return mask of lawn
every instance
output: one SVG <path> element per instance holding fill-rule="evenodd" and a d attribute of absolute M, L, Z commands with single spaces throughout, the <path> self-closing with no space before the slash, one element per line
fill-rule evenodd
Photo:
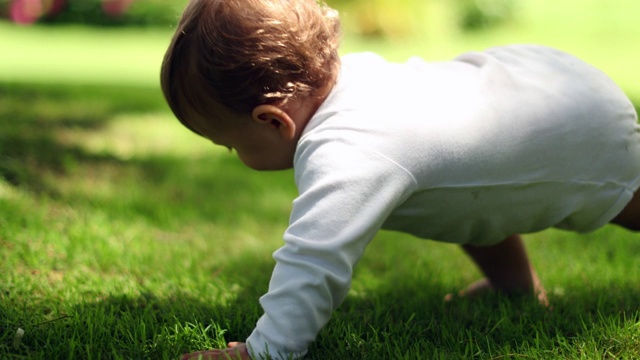
<path fill-rule="evenodd" d="M 157 85 L 158 68 L 171 31 L 35 27 L 19 28 L 0 22 L 2 45 L 0 60 L 0 358 L 21 359 L 165 359 L 173 359 L 183 352 L 223 346 L 227 340 L 245 340 L 261 313 L 257 300 L 266 289 L 273 264 L 271 253 L 279 247 L 295 191 L 291 172 L 257 173 L 244 168 L 234 155 L 216 148 L 182 128 L 165 105 Z M 459 359 L 640 358 L 640 242 L 638 236 L 610 226 L 583 237 L 553 229 L 525 237 L 534 263 L 550 294 L 551 311 L 530 300 L 493 297 L 444 304 L 442 298 L 480 276 L 458 248 L 383 231 L 373 242 L 358 267 L 350 294 L 310 350 L 309 359 Z M 640 104 L 640 72 L 637 68 L 640 3 L 622 0 L 613 4 L 595 0 L 569 1 L 522 1 L 521 19 L 496 30 L 470 35 L 458 34 L 386 41 L 345 37 L 345 52 L 372 49 L 398 61 L 416 53 L 434 61 L 449 58 L 462 51 L 511 42 L 539 42 L 569 50 L 604 69 Z M 17 329 L 24 329 L 24 335 L 16 342 Z"/>

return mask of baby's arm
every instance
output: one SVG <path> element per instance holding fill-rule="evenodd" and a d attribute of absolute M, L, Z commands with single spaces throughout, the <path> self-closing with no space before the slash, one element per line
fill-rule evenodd
<path fill-rule="evenodd" d="M 320 330 L 328 321 L 332 313 L 345 298 L 350 287 L 353 269 L 367 246 L 389 214 L 415 187 L 415 180 L 410 174 L 396 164 L 377 154 L 364 149 L 355 148 L 332 139 L 329 145 L 316 148 L 299 147 L 299 160 L 296 167 L 296 181 L 300 194 L 294 202 L 289 226 L 284 236 L 285 245 L 273 254 L 276 263 L 267 293 L 259 300 L 265 311 L 247 342 L 251 354 L 269 354 L 274 358 L 296 358 L 303 355 Z"/>
<path fill-rule="evenodd" d="M 304 356 L 310 343 L 314 341 L 319 331 L 329 320 L 332 313 L 346 297 L 350 287 L 353 269 L 367 246 L 391 211 L 413 191 L 415 180 L 412 175 L 395 163 L 376 153 L 337 141 L 332 137 L 329 145 L 316 147 L 298 146 L 299 160 L 296 167 L 296 182 L 300 194 L 294 202 L 289 226 L 284 235 L 284 246 L 274 253 L 276 263 L 269 286 L 269 290 L 260 300 L 264 313 L 246 342 L 230 349 L 199 352 L 185 355 L 183 359 L 197 359 L 199 355 L 206 359 L 225 359 L 228 355 L 245 359 L 250 355 L 255 359 L 266 358 L 281 359 L 298 358 Z"/>
<path fill-rule="evenodd" d="M 487 290 L 495 290 L 509 294 L 517 293 L 526 294 L 535 294 L 542 305 L 548 305 L 546 293 L 528 258 L 525 247 L 520 235 L 512 235 L 497 244 L 483 247 L 470 245 L 463 245 L 462 247 L 484 274 L 486 278 L 472 284 L 460 293 L 464 296 L 471 296 Z"/>

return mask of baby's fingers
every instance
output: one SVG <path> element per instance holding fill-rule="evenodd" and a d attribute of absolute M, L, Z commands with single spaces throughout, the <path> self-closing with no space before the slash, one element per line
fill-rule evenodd
<path fill-rule="evenodd" d="M 457 297 L 462 298 L 472 298 L 480 296 L 494 291 L 493 286 L 487 278 L 483 278 L 479 280 L 472 283 L 465 288 L 457 292 Z M 456 295 L 450 293 L 444 297 L 445 302 L 449 302 L 455 299 Z"/>
<path fill-rule="evenodd" d="M 191 353 L 182 355 L 181 360 L 249 360 L 251 359 L 249 355 L 245 344 L 237 342 L 230 342 L 227 349 L 221 350 L 208 350 Z"/>

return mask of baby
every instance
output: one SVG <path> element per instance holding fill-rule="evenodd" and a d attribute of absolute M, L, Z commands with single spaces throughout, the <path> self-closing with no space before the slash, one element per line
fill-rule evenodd
<path fill-rule="evenodd" d="M 187 354 L 184 358 L 226 359 L 229 355 L 245 359 L 302 357 L 349 291 L 353 270 L 369 242 L 380 229 L 401 231 L 420 238 L 460 244 L 487 277 L 460 292 L 465 295 L 486 291 L 530 293 L 546 304 L 547 298 L 529 261 L 520 235 L 554 227 L 580 232 L 589 232 L 611 222 L 633 230 L 640 229 L 640 197 L 633 196 L 640 184 L 640 138 L 636 112 L 625 94 L 602 72 L 566 53 L 540 46 L 510 46 L 463 54 L 448 62 L 428 63 L 416 58 L 397 65 L 369 53 L 338 57 L 339 19 L 335 11 L 314 0 L 190 0 L 162 64 L 162 89 L 175 116 L 188 128 L 218 145 L 235 149 L 245 165 L 256 170 L 294 169 L 298 191 L 282 247 L 273 254 L 276 264 L 267 294 L 260 299 L 264 312 L 246 343 L 230 343 L 230 348 Z"/>

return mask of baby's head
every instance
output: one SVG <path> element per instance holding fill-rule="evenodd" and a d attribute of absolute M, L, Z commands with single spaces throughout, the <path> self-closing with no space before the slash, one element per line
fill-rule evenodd
<path fill-rule="evenodd" d="M 340 26 L 337 12 L 314 0 L 191 0 L 183 15 L 163 61 L 161 75 L 162 88 L 167 101 L 177 118 L 187 127 L 198 134 L 208 137 L 211 130 L 222 123 L 249 121 L 257 106 L 264 105 L 285 106 L 292 101 L 314 97 L 318 91 L 334 81 L 339 63 L 338 51 Z"/>

